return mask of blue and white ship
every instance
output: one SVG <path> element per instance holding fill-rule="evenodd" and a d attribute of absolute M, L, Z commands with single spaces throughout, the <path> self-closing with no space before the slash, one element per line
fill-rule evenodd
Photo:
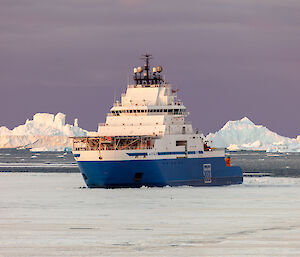
<path fill-rule="evenodd" d="M 151 56 L 147 54 L 142 56 L 145 61 L 144 66 L 134 68 L 133 83 L 128 85 L 126 93 L 121 95 L 121 101 L 116 101 L 107 116 L 105 124 L 98 124 L 98 131 L 86 137 L 73 137 L 73 154 L 78 164 L 86 185 L 91 188 L 99 187 L 105 188 L 153 186 L 179 186 L 183 185 L 198 186 L 209 186 L 239 184 L 243 183 L 243 174 L 240 167 L 230 165 L 230 161 L 225 160 L 225 149 L 210 148 L 204 140 L 204 135 L 194 130 L 191 123 L 184 121 L 189 114 L 181 101 L 177 99 L 177 90 L 173 90 L 170 84 L 165 81 L 162 72 L 162 67 L 160 66 L 150 68 L 149 63 Z"/>

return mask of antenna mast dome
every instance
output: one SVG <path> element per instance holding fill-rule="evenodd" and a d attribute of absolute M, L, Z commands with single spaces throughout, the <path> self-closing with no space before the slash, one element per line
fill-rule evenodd
<path fill-rule="evenodd" d="M 157 72 L 160 72 L 158 73 L 162 72 L 162 66 L 157 66 L 156 70 L 157 68 Z"/>
<path fill-rule="evenodd" d="M 141 59 L 145 61 L 144 65 L 136 68 L 134 68 L 134 78 L 133 76 L 136 85 L 143 85 L 143 87 L 151 87 L 151 85 L 160 85 L 165 82 L 165 80 L 160 73 L 163 71 L 162 66 L 152 67 L 150 65 L 150 60 L 152 59 L 152 55 L 150 54 L 144 54 Z"/>

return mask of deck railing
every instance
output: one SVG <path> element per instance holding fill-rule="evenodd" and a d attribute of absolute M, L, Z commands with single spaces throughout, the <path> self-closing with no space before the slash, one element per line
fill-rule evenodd
<path fill-rule="evenodd" d="M 137 136 L 133 137 L 127 136 L 129 137 L 123 136 L 125 137 L 73 137 L 73 151 L 87 151 L 91 150 L 93 151 L 114 150 L 131 150 L 152 149 L 154 146 L 154 137 L 148 136 Z"/>

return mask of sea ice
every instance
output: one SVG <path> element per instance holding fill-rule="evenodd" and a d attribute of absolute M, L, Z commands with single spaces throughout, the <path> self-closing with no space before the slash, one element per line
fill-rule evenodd
<path fill-rule="evenodd" d="M 220 187 L 177 187 L 126 189 L 86 189 L 81 174 L 51 173 L 0 173 L 0 256 L 20 257 L 29 256 L 173 256 L 300 256 L 300 184 L 299 178 L 276 178 L 272 177 L 246 178 L 243 185 Z"/>

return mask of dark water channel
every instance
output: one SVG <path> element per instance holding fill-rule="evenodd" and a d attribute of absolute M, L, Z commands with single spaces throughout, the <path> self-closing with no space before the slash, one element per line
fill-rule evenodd
<path fill-rule="evenodd" d="M 62 172 L 67 173 L 80 172 L 71 152 L 32 152 L 28 150 L 4 149 L 0 149 L 0 172 Z M 240 166 L 243 170 L 245 175 L 252 176 L 261 175 L 281 177 L 300 177 L 300 153 L 277 153 L 255 152 L 249 152 L 246 151 L 242 152 L 230 152 L 226 154 L 231 156 L 231 164 Z"/>

